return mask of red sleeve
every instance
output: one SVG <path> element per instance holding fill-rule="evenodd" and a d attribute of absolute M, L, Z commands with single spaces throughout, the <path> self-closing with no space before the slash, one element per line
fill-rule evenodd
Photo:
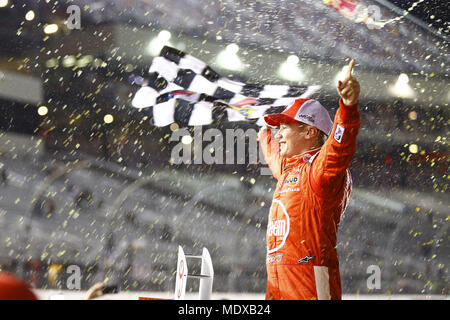
<path fill-rule="evenodd" d="M 281 165 L 282 167 L 282 162 L 280 156 L 280 147 L 278 141 L 274 137 L 270 129 L 266 127 L 262 127 L 258 133 L 258 137 L 260 145 L 260 149 L 266 162 L 270 169 L 274 178 L 278 179 L 280 177 L 282 170 Z"/>
<path fill-rule="evenodd" d="M 346 171 L 353 156 L 356 151 L 357 140 L 357 136 L 360 126 L 360 117 L 358 105 L 348 106 L 344 105 L 341 98 L 339 101 L 339 107 L 335 116 L 333 128 L 329 137 L 311 164 L 310 177 L 311 186 L 315 192 L 322 196 L 335 194 L 343 187 Z"/>

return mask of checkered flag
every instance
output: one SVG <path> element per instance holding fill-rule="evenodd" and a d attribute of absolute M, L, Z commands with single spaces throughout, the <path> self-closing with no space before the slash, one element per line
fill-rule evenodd
<path fill-rule="evenodd" d="M 137 91 L 132 101 L 132 105 L 137 108 L 146 108 L 155 126 L 166 126 L 174 122 L 182 126 L 208 125 L 222 119 L 229 121 L 252 121 L 264 126 L 263 114 L 279 112 L 296 99 L 309 97 L 318 90 L 321 86 L 299 86 L 248 84 L 242 82 L 234 81 L 220 75 L 199 59 L 171 47 L 165 46 L 158 57 L 154 58 L 149 71 L 148 82 Z"/>

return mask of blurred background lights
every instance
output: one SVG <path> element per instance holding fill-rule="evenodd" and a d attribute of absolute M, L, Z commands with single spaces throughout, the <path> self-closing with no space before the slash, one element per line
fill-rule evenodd
<path fill-rule="evenodd" d="M 52 34 L 57 32 L 58 30 L 59 29 L 57 24 L 49 24 L 44 26 L 44 32 L 47 34 Z"/>
<path fill-rule="evenodd" d="M 399 75 L 398 82 L 404 84 L 405 84 L 409 82 L 409 78 L 408 75 L 404 74 L 406 73 L 402 73 Z"/>
<path fill-rule="evenodd" d="M 232 43 L 228 45 L 227 46 L 227 47 L 218 54 L 217 59 L 216 61 L 221 68 L 234 71 L 241 71 L 245 69 L 244 65 L 241 60 L 237 54 L 239 50 L 239 46 L 236 44 Z"/>
<path fill-rule="evenodd" d="M 126 64 L 124 68 L 125 71 L 128 72 L 132 72 L 135 68 L 135 66 L 131 64 Z"/>
<path fill-rule="evenodd" d="M 179 129 L 179 125 L 178 124 L 174 122 L 174 124 L 173 122 L 170 126 L 170 130 L 173 132 Z"/>
<path fill-rule="evenodd" d="M 34 20 L 35 16 L 35 14 L 33 10 L 30 10 L 26 13 L 25 18 L 27 21 L 31 21 Z"/>
<path fill-rule="evenodd" d="M 170 40 L 172 36 L 169 30 L 162 30 L 157 34 L 159 35 L 152 40 L 151 40 L 147 48 L 147 51 L 150 55 L 155 56 L 159 55 L 160 52 L 163 47 L 167 45 L 169 46 L 173 46 L 173 44 L 171 44 Z"/>
<path fill-rule="evenodd" d="M 413 154 L 419 153 L 418 152 L 418 145 L 416 144 L 410 144 L 409 147 L 409 152 Z"/>
<path fill-rule="evenodd" d="M 67 68 L 73 67 L 76 64 L 77 60 L 73 55 L 68 55 L 63 58 L 62 65 Z"/>
<path fill-rule="evenodd" d="M 413 98 L 415 97 L 415 93 L 414 91 L 409 84 L 409 78 L 407 74 L 403 73 L 401 73 L 398 78 L 398 79 L 394 85 L 389 88 L 390 93 L 394 96 L 398 97 L 407 98 Z"/>
<path fill-rule="evenodd" d="M 44 116 L 47 115 L 48 111 L 48 108 L 45 106 L 40 106 L 37 111 L 37 112 L 40 116 Z"/>
<path fill-rule="evenodd" d="M 0 8 L 5 7 L 8 5 L 8 0 L 0 0 Z"/>
<path fill-rule="evenodd" d="M 415 111 L 410 111 L 408 114 L 409 119 L 412 120 L 417 120 L 417 112 Z"/>
<path fill-rule="evenodd" d="M 113 122 L 114 121 L 114 117 L 110 114 L 106 114 L 104 117 L 104 123 L 109 124 Z"/>
<path fill-rule="evenodd" d="M 228 45 L 227 46 L 225 50 L 229 53 L 232 54 L 237 54 L 239 50 L 239 46 L 236 44 L 233 43 Z"/>
<path fill-rule="evenodd" d="M 99 58 L 95 58 L 92 63 L 92 65 L 96 68 L 101 68 L 99 67 L 103 68 L 107 66 L 107 63 L 103 61 L 103 60 Z"/>
<path fill-rule="evenodd" d="M 46 67 L 49 68 L 53 68 L 57 66 L 58 66 L 58 60 L 56 58 L 52 58 L 46 61 Z"/>
<path fill-rule="evenodd" d="M 303 73 L 299 67 L 298 64 L 300 60 L 299 59 L 296 55 L 290 55 L 286 60 L 286 61 L 281 64 L 279 69 L 278 70 L 278 75 L 283 79 L 291 81 L 295 81 L 297 82 L 301 81 L 305 78 Z"/>
<path fill-rule="evenodd" d="M 171 33 L 170 32 L 166 30 L 162 30 L 158 35 L 158 39 L 160 39 L 162 41 L 166 41 L 166 42 L 170 40 L 171 36 Z"/>
<path fill-rule="evenodd" d="M 297 65 L 299 62 L 299 58 L 295 55 L 291 55 L 286 59 L 286 63 L 290 65 Z"/>
<path fill-rule="evenodd" d="M 93 60 L 93 56 L 89 55 L 86 55 L 82 57 L 76 62 L 77 66 L 81 68 L 84 67 L 88 66 Z"/>

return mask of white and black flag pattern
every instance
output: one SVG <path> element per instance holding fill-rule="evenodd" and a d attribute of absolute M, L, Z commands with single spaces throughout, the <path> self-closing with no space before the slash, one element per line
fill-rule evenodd
<path fill-rule="evenodd" d="M 278 113 L 282 111 L 296 99 L 309 97 L 318 90 L 321 86 L 301 86 L 248 84 L 232 80 L 222 76 L 209 67 L 206 63 L 190 55 L 166 45 L 161 51 L 159 56 L 154 58 L 150 67 L 147 77 L 147 83 L 137 91 L 132 101 L 133 106 L 137 108 L 147 108 L 153 125 L 161 127 L 176 122 L 181 126 L 187 126 L 208 125 L 220 120 L 231 121 L 253 121 L 260 125 L 264 125 L 263 115 L 269 113 Z"/>

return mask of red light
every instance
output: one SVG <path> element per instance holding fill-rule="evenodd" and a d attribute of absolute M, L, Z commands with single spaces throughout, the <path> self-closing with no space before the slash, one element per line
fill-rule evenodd
<path fill-rule="evenodd" d="M 390 155 L 386 155 L 384 158 L 384 161 L 386 165 L 391 165 L 393 160 L 391 156 Z"/>

